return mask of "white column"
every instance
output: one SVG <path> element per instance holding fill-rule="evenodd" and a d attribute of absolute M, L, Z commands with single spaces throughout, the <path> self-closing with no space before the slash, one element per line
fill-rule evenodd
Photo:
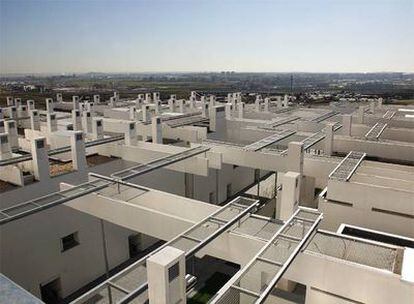
<path fill-rule="evenodd" d="M 383 98 L 379 98 L 377 102 L 377 105 L 379 109 L 382 109 L 383 102 Z"/>
<path fill-rule="evenodd" d="M 80 114 L 79 110 L 72 110 L 72 117 L 73 129 L 74 131 L 78 131 L 82 130 L 82 127 Z"/>
<path fill-rule="evenodd" d="M 17 116 L 19 118 L 27 117 L 28 116 L 27 107 L 26 105 L 21 105 L 18 107 Z M 18 122 L 18 126 L 21 127 L 23 126 L 24 122 L 23 120 L 19 120 Z"/>
<path fill-rule="evenodd" d="M 161 110 L 161 104 L 160 100 L 156 100 L 154 101 L 155 109 L 155 114 L 158 115 L 160 114 Z"/>
<path fill-rule="evenodd" d="M 125 138 L 125 144 L 128 145 L 135 146 L 137 143 L 137 133 L 136 129 L 135 122 L 130 122 L 132 123 L 126 124 L 126 129 L 124 134 Z"/>
<path fill-rule="evenodd" d="M 46 98 L 46 110 L 48 113 L 52 113 L 54 112 L 54 108 L 53 99 L 51 98 Z"/>
<path fill-rule="evenodd" d="M 143 94 L 138 94 L 138 97 L 137 95 L 139 102 L 140 100 L 140 104 L 144 103 L 145 99 L 145 95 Z"/>
<path fill-rule="evenodd" d="M 226 120 L 231 120 L 232 118 L 232 105 L 231 103 L 227 103 L 225 106 L 225 116 Z"/>
<path fill-rule="evenodd" d="M 243 119 L 244 109 L 244 104 L 243 102 L 239 102 L 238 105 L 238 115 L 239 119 Z"/>
<path fill-rule="evenodd" d="M 116 101 L 115 97 L 111 96 L 109 102 L 109 104 L 108 104 L 110 108 L 114 108 L 116 105 Z"/>
<path fill-rule="evenodd" d="M 255 104 L 255 110 L 256 112 L 260 112 L 261 100 L 261 95 L 256 95 Z"/>
<path fill-rule="evenodd" d="M 36 180 L 43 181 L 50 179 L 49 163 L 48 154 L 46 148 L 46 140 L 43 136 L 38 138 L 34 138 L 31 142 L 31 152 L 32 158 L 33 174 Z"/>
<path fill-rule="evenodd" d="M 276 105 L 277 108 L 282 108 L 283 106 L 282 100 L 281 96 L 277 96 Z"/>
<path fill-rule="evenodd" d="M 264 101 L 264 110 L 265 112 L 269 112 L 269 98 L 265 98 Z"/>
<path fill-rule="evenodd" d="M 289 99 L 288 101 L 288 95 L 284 95 L 283 105 L 284 107 L 288 107 L 288 103 Z"/>
<path fill-rule="evenodd" d="M 364 113 L 365 109 L 364 106 L 359 106 L 358 111 L 358 115 L 357 119 L 358 118 L 357 122 L 360 124 L 363 124 L 364 122 Z"/>
<path fill-rule="evenodd" d="M 136 109 L 133 105 L 132 107 L 129 107 L 129 120 L 134 120 L 135 122 L 136 116 Z"/>
<path fill-rule="evenodd" d="M 17 117 L 17 107 L 15 106 L 11 106 L 9 109 L 9 118 L 12 119 L 16 119 Z"/>
<path fill-rule="evenodd" d="M 146 93 L 145 96 L 145 102 L 147 103 L 151 103 L 151 93 Z"/>
<path fill-rule="evenodd" d="M 93 118 L 92 123 L 92 129 L 93 139 L 100 139 L 104 138 L 103 127 L 103 119 L 101 118 Z"/>
<path fill-rule="evenodd" d="M 170 98 L 168 101 L 169 110 L 170 112 L 174 112 L 175 110 L 175 100 Z"/>
<path fill-rule="evenodd" d="M 375 112 L 375 102 L 370 102 L 370 111 L 373 115 Z"/>
<path fill-rule="evenodd" d="M 21 104 L 21 98 L 15 98 L 15 104 L 13 104 L 17 107 L 16 108 L 20 106 Z"/>
<path fill-rule="evenodd" d="M 231 103 L 234 109 L 236 109 L 237 99 L 237 93 L 233 93 L 232 96 Z"/>
<path fill-rule="evenodd" d="M 211 95 L 209 101 L 209 107 L 212 108 L 215 106 L 216 97 L 213 95 Z"/>
<path fill-rule="evenodd" d="M 342 117 L 342 129 L 343 134 L 347 136 L 351 136 L 352 122 L 352 115 L 348 114 L 343 114 Z"/>
<path fill-rule="evenodd" d="M 153 95 L 153 101 L 155 102 L 160 100 L 160 93 L 158 92 L 154 92 Z"/>
<path fill-rule="evenodd" d="M 152 142 L 155 143 L 161 144 L 163 143 L 162 134 L 162 127 L 161 118 L 156 116 L 152 118 L 152 122 L 151 126 L 152 130 Z"/>
<path fill-rule="evenodd" d="M 148 104 L 143 104 L 142 107 L 142 121 L 145 123 L 147 123 L 149 120 L 150 119 L 149 106 Z"/>
<path fill-rule="evenodd" d="M 88 165 L 87 166 L 86 156 L 85 145 L 82 131 L 78 131 L 73 133 L 71 136 L 71 147 L 72 165 L 73 169 L 79 171 L 87 171 Z"/>
<path fill-rule="evenodd" d="M 233 93 L 228 93 L 227 96 L 227 103 L 233 104 L 232 103 L 232 99 L 233 101 L 232 94 Z"/>
<path fill-rule="evenodd" d="M 179 113 L 184 113 L 184 101 L 181 99 L 177 101 L 179 109 Z"/>
<path fill-rule="evenodd" d="M 186 273 L 185 264 L 185 255 L 184 251 L 168 246 L 149 257 L 147 261 L 148 295 L 150 304 L 174 304 L 178 303 L 182 304 L 186 304 L 186 284 L 185 277 Z"/>
<path fill-rule="evenodd" d="M 78 110 L 79 108 L 79 96 L 72 96 L 73 111 L 74 110 Z"/>
<path fill-rule="evenodd" d="M 83 111 L 82 114 L 82 127 L 84 132 L 87 133 L 92 133 L 92 116 L 90 111 Z"/>
<path fill-rule="evenodd" d="M 29 111 L 32 110 L 36 109 L 35 108 L 35 104 L 34 100 L 27 100 L 27 107 Z"/>
<path fill-rule="evenodd" d="M 287 167 L 287 171 L 291 171 L 299 173 L 302 175 L 303 173 L 303 166 L 304 158 L 303 143 L 299 142 L 289 142 L 288 146 Z"/>
<path fill-rule="evenodd" d="M 209 127 L 211 131 L 216 131 L 216 127 L 217 113 L 217 109 L 214 105 L 212 108 L 210 104 L 209 106 Z"/>
<path fill-rule="evenodd" d="M 48 133 L 51 133 L 57 131 L 57 125 L 56 114 L 54 113 L 47 113 L 47 129 Z"/>
<path fill-rule="evenodd" d="M 281 220 L 285 221 L 291 217 L 294 212 L 295 212 L 299 205 L 300 181 L 300 174 L 296 172 L 290 172 L 290 171 L 283 175 L 282 180 L 282 196 L 281 200 L 279 216 Z"/>
<path fill-rule="evenodd" d="M 207 104 L 203 101 L 201 101 L 201 107 L 202 117 L 205 118 L 207 117 Z"/>
<path fill-rule="evenodd" d="M 325 155 L 331 156 L 333 153 L 334 135 L 334 123 L 328 123 L 325 128 L 325 137 L 324 142 L 325 140 Z"/>
<path fill-rule="evenodd" d="M 12 96 L 8 96 L 6 97 L 7 101 L 7 106 L 13 106 L 14 104 L 14 100 Z"/>
<path fill-rule="evenodd" d="M 2 133 L 1 131 L 0 136 L 0 160 L 7 159 L 12 157 L 12 152 L 11 147 L 9 142 L 8 133 Z"/>
<path fill-rule="evenodd" d="M 115 101 L 115 102 L 119 102 L 120 97 L 118 92 L 115 91 L 113 96 Z"/>
<path fill-rule="evenodd" d="M 99 104 L 100 102 L 100 95 L 94 95 L 93 98 L 94 104 Z"/>
<path fill-rule="evenodd" d="M 29 111 L 30 121 L 30 125 L 32 130 L 40 130 L 40 122 L 38 110 L 31 110 Z"/>
<path fill-rule="evenodd" d="M 17 127 L 16 121 L 12 120 L 9 120 L 5 121 L 5 133 L 8 133 L 8 140 L 12 149 L 17 148 L 19 148 L 18 138 Z"/>

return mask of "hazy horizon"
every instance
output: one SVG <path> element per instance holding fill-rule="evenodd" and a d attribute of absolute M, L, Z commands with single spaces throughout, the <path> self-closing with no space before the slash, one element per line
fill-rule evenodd
<path fill-rule="evenodd" d="M 23 75 L 38 74 L 131 73 L 211 73 L 225 71 L 246 73 L 414 73 L 414 0 L 348 0 L 234 1 L 59 1 L 12 1 L 0 0 L 0 75 L 17 74 Z"/>

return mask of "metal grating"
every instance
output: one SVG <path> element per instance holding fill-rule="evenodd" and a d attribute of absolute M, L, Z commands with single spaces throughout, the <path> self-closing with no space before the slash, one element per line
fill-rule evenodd
<path fill-rule="evenodd" d="M 299 119 L 299 117 L 295 116 L 288 116 L 290 117 L 286 117 L 279 119 L 278 120 L 267 123 L 265 128 L 269 128 L 271 129 L 278 126 L 294 121 Z"/>
<path fill-rule="evenodd" d="M 72 304 L 85 303 L 89 303 L 90 299 L 98 295 L 105 297 L 105 303 L 127 303 L 136 301 L 138 297 L 141 304 L 148 300 L 145 292 L 148 287 L 147 280 L 146 261 L 149 257 L 158 252 L 167 246 L 171 246 L 185 251 L 186 258 L 190 258 L 198 251 L 203 248 L 214 239 L 222 233 L 226 231 L 238 221 L 249 214 L 257 210 L 260 201 L 242 197 L 238 197 L 233 200 L 218 210 L 176 237 L 155 250 L 104 282 L 74 301 Z M 107 294 L 108 288 L 115 285 L 118 286 L 118 290 L 123 290 L 123 297 L 114 298 Z M 223 219 L 223 214 L 227 215 L 226 219 Z"/>
<path fill-rule="evenodd" d="M 203 140 L 203 145 L 205 145 L 209 147 L 220 146 L 226 146 L 234 148 L 243 148 L 244 146 L 245 145 L 231 142 L 217 140 L 209 139 L 205 139 L 207 140 Z"/>
<path fill-rule="evenodd" d="M 365 134 L 365 138 L 369 140 L 378 140 L 381 135 L 387 127 L 388 125 L 387 123 L 379 122 L 378 122 Z"/>
<path fill-rule="evenodd" d="M 318 122 L 324 121 L 325 120 L 329 118 L 338 114 L 337 112 L 333 111 L 328 111 L 330 112 L 326 112 L 311 119 L 311 121 Z"/>
<path fill-rule="evenodd" d="M 263 303 L 271 292 L 291 263 L 313 233 L 322 218 L 322 214 L 316 210 L 300 207 L 292 216 L 273 236 L 252 260 L 227 283 L 209 303 L 211 304 L 244 303 Z"/>
<path fill-rule="evenodd" d="M 391 120 L 394 116 L 396 112 L 394 111 L 388 110 L 383 116 L 384 119 Z"/>
<path fill-rule="evenodd" d="M 339 259 L 365 265 L 376 268 L 393 272 L 397 255 L 397 249 L 380 244 L 376 244 L 356 238 L 335 234 L 336 233 L 318 231 L 306 247 L 306 251 L 325 255 Z"/>
<path fill-rule="evenodd" d="M 171 155 L 161 158 L 155 160 L 147 163 L 134 166 L 112 174 L 111 177 L 122 180 L 127 180 L 132 178 L 149 172 L 162 167 L 178 162 L 197 155 L 206 152 L 211 148 L 203 146 L 198 146 L 198 147 L 186 150 L 182 152 Z"/>
<path fill-rule="evenodd" d="M 149 163 L 136 166 L 117 173 L 113 174 L 115 178 L 108 177 L 93 173 L 88 176 L 97 178 L 98 179 L 82 184 L 78 185 L 66 190 L 56 192 L 7 208 L 0 210 L 0 226 L 7 223 L 29 215 L 64 203 L 71 200 L 102 189 L 107 188 L 109 185 L 117 183 L 120 187 L 121 184 L 136 188 L 138 186 L 124 182 L 124 180 L 147 173 L 154 170 L 168 165 L 194 156 L 209 150 L 210 149 L 199 145 L 199 147 L 187 150 L 183 152 L 168 156 Z"/>
<path fill-rule="evenodd" d="M 295 134 L 295 131 L 287 130 L 278 130 L 278 132 L 262 139 L 258 141 L 248 145 L 244 147 L 245 150 L 250 151 L 257 151 L 268 146 L 273 144 L 294 134 Z"/>
<path fill-rule="evenodd" d="M 90 193 L 95 192 L 104 188 L 112 183 L 108 181 L 96 180 L 89 182 L 72 187 L 72 188 L 53 193 L 19 204 L 15 205 L 11 207 L 0 210 L 0 226 L 7 223 L 29 215 L 64 203 L 74 199 L 85 195 Z"/>
<path fill-rule="evenodd" d="M 361 152 L 351 151 L 338 165 L 329 175 L 329 178 L 332 179 L 343 181 L 348 181 L 366 156 L 366 153 Z"/>
<path fill-rule="evenodd" d="M 166 121 L 166 123 L 169 127 L 174 128 L 182 126 L 195 124 L 197 123 L 208 122 L 209 120 L 210 119 L 200 116 L 191 116 L 189 117 L 181 117 L 178 119 L 170 120 Z"/>

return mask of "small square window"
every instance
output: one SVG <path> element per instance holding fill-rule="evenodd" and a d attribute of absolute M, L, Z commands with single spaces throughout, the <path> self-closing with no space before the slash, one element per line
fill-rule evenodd
<path fill-rule="evenodd" d="M 1 136 L 0 138 L 0 142 L 1 144 L 5 144 L 8 143 L 8 137 L 6 136 Z"/>
<path fill-rule="evenodd" d="M 37 150 L 38 149 L 44 148 L 44 140 L 37 140 L 36 143 Z"/>
<path fill-rule="evenodd" d="M 9 122 L 9 128 L 15 128 L 15 123 L 13 122 Z"/>
<path fill-rule="evenodd" d="M 170 282 L 172 281 L 179 276 L 179 264 L 177 261 L 177 263 L 170 267 L 168 271 L 169 281 Z"/>
<path fill-rule="evenodd" d="M 82 135 L 83 134 L 79 133 L 77 134 L 76 135 L 76 141 L 78 141 L 82 140 Z"/>
<path fill-rule="evenodd" d="M 61 237 L 62 252 L 66 251 L 70 249 L 79 245 L 78 232 L 74 232 L 74 233 L 68 235 L 62 238 Z"/>
<path fill-rule="evenodd" d="M 101 127 L 102 125 L 102 121 L 98 120 L 100 121 L 96 121 L 98 122 L 96 123 L 98 127 Z"/>
<path fill-rule="evenodd" d="M 209 195 L 209 203 L 214 204 L 215 202 L 215 192 L 213 191 L 214 192 L 210 192 Z"/>
<path fill-rule="evenodd" d="M 135 124 L 130 124 L 129 128 L 130 130 L 134 130 L 135 128 Z"/>
<path fill-rule="evenodd" d="M 91 113 L 89 112 L 87 112 L 87 117 L 90 117 L 91 115 Z"/>

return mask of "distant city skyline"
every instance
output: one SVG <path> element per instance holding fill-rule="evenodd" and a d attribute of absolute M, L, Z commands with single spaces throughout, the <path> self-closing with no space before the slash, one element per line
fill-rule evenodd
<path fill-rule="evenodd" d="M 63 74 L 95 72 L 112 73 L 177 72 L 217 72 L 224 71 L 247 72 L 311 72 L 318 73 L 341 72 L 414 72 L 414 0 L 305 0 L 261 1 L 226 0 L 220 1 L 173 1 L 30 1 L 26 0 L 12 1 L 0 0 L 0 74 Z"/>

